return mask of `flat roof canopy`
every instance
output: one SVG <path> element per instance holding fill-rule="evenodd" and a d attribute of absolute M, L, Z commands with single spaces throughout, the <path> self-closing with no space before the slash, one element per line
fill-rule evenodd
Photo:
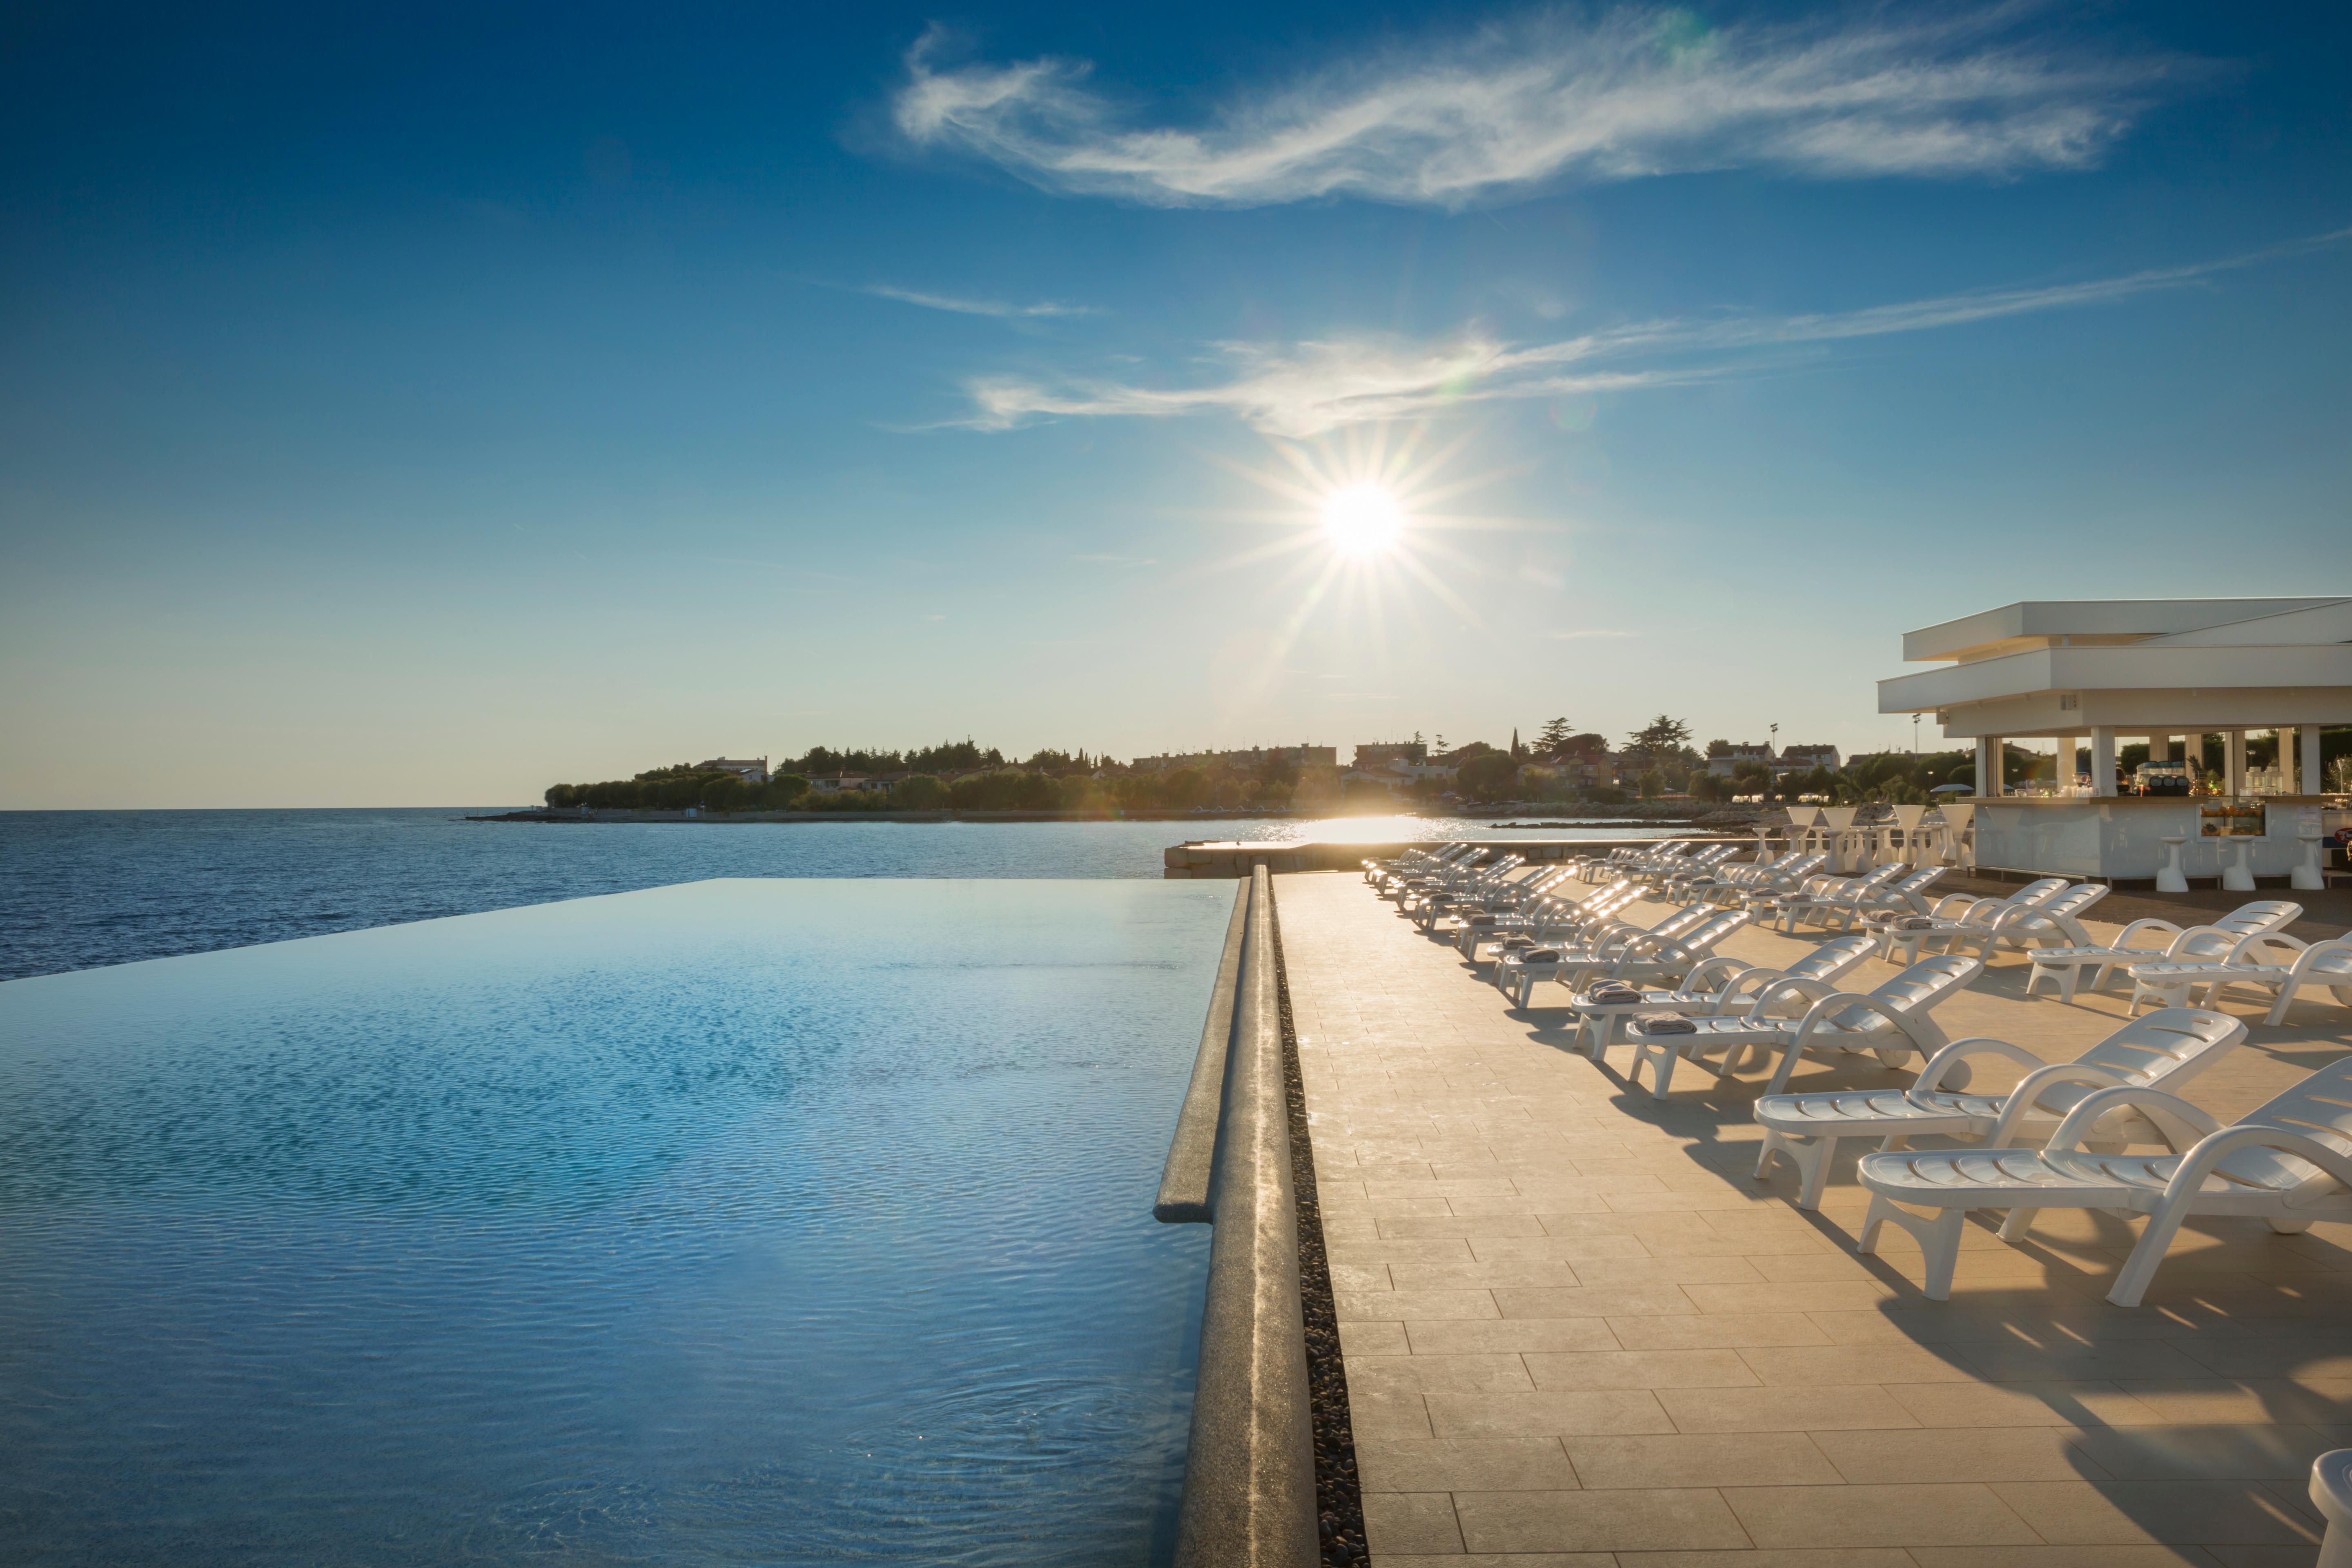
<path fill-rule="evenodd" d="M 2305 598 L 2023 602 L 1906 634 L 1906 659 L 1948 661 L 1948 667 L 1879 682 L 1881 713 L 1934 712 L 1947 737 L 2080 735 L 2096 726 L 2146 733 L 2352 723 L 2352 595 Z"/>

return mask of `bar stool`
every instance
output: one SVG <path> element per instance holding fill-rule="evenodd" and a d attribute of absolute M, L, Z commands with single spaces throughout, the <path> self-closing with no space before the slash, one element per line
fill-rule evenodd
<path fill-rule="evenodd" d="M 2226 858 L 2221 873 L 2221 889 L 2234 891 L 2253 891 L 2256 885 L 2248 865 L 2248 853 L 2252 840 L 2246 837 L 2231 837 L 2221 847 Z"/>
<path fill-rule="evenodd" d="M 2158 870 L 2155 880 L 2156 891 L 2179 893 L 2189 891 L 2189 887 L 2182 867 L 2182 853 L 2187 835 L 2162 835 L 2158 841 L 2168 847 L 2166 864 Z"/>
<path fill-rule="evenodd" d="M 2308 1489 L 2309 1497 L 2327 1525 L 2316 1562 L 2316 1568 L 2352 1568 L 2352 1449 L 2337 1449 L 2318 1456 L 2313 1462 Z"/>

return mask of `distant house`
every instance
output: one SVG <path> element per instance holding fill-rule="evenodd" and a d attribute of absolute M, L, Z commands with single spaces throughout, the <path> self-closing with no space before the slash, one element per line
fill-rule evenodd
<path fill-rule="evenodd" d="M 1774 773 L 1808 772 L 1818 766 L 1835 772 L 1843 765 L 1838 748 L 1829 745 L 1791 745 L 1781 747 L 1780 756 L 1772 763 Z"/>
<path fill-rule="evenodd" d="M 1727 777 L 1742 765 L 1759 764 L 1770 769 L 1775 763 L 1774 751 L 1769 743 L 1738 742 L 1729 744 L 1719 752 L 1711 745 L 1706 761 L 1707 771 L 1712 774 Z"/>
<path fill-rule="evenodd" d="M 1261 747 L 1214 752 L 1170 754 L 1136 758 L 1132 765 L 1134 770 L 1164 773 L 1186 768 L 1200 769 L 1217 763 L 1238 771 L 1261 766 L 1271 758 L 1278 758 L 1300 766 L 1337 766 L 1338 752 L 1335 746 L 1301 745 L 1268 748 Z"/>
<path fill-rule="evenodd" d="M 1360 772 L 1388 768 L 1399 762 L 1418 765 L 1428 762 L 1426 743 L 1416 742 L 1360 743 L 1355 744 L 1353 767 Z"/>
<path fill-rule="evenodd" d="M 751 784 L 765 784 L 770 777 L 768 759 L 764 757 L 758 759 L 737 759 L 715 758 L 696 764 L 698 771 L 733 773 Z"/>
<path fill-rule="evenodd" d="M 809 783 L 812 790 L 825 793 L 835 793 L 866 789 L 873 781 L 871 776 L 862 773 L 844 771 L 836 773 L 811 776 Z"/>

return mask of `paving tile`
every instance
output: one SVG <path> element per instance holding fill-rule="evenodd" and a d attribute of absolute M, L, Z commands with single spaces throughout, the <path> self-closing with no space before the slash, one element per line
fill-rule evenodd
<path fill-rule="evenodd" d="M 1519 1355 L 1507 1353 L 1464 1354 L 1416 1354 L 1349 1357 L 1344 1368 L 1351 1396 L 1360 1388 L 1368 1393 L 1465 1393 L 1489 1390 L 1528 1392 L 1540 1385 L 1530 1381 L 1528 1370 Z"/>
<path fill-rule="evenodd" d="M 1669 1317 L 1611 1318 L 1608 1325 L 1626 1349 L 1717 1348 L 1738 1349 L 1753 1346 L 1819 1346 L 1831 1342 L 1811 1319 L 1801 1313 L 1714 1314 Z"/>
<path fill-rule="evenodd" d="M 1616 1568 L 1618 1559 L 1613 1553 L 1475 1553 L 1444 1555 L 1383 1554 L 1377 1559 L 1378 1568 Z"/>
<path fill-rule="evenodd" d="M 1679 1285 L 1753 1282 L 1761 1280 L 1754 1260 L 1746 1256 L 1733 1255 L 1685 1256 L 1580 1259 L 1573 1265 L 1577 1282 L 1589 1287 L 1645 1283 Z"/>
<path fill-rule="evenodd" d="M 1433 1436 L 1443 1437 L 1638 1434 L 1670 1432 L 1676 1429 L 1654 1393 L 1637 1391 L 1541 1392 L 1528 1394 L 1434 1394 L 1424 1396 Z"/>
<path fill-rule="evenodd" d="M 1875 1548 L 1824 1550 L 1809 1548 L 1790 1551 L 1619 1552 L 1614 1560 L 1620 1568 L 1914 1568 L 1914 1557 L 1900 1549 Z M 1509 1558 L 1496 1561 L 1514 1564 L 1531 1560 Z"/>
<path fill-rule="evenodd" d="M 1343 1357 L 1360 1354 L 1405 1354 L 1411 1352 L 1404 1325 L 1400 1321 L 1367 1321 L 1339 1324 Z"/>
<path fill-rule="evenodd" d="M 1908 1428 L 1921 1424 L 1884 1389 L 1862 1385 L 1824 1389 L 1784 1388 L 1666 1390 L 1657 1395 L 1679 1432 L 1796 1433 L 1845 1429 Z"/>
<path fill-rule="evenodd" d="M 2352 1405 L 2326 1387 L 2316 1388 L 2298 1381 L 2262 1379 L 2146 1382 L 2117 1380 L 2117 1385 L 2170 1422 L 2210 1425 L 2248 1424 L 2272 1422 L 2322 1425 L 2352 1419 Z"/>
<path fill-rule="evenodd" d="M 1590 1489 L 1834 1484 L 1843 1479 L 1813 1441 L 1796 1434 L 1760 1438 L 1746 1433 L 1570 1437 L 1562 1439 L 1580 1481 Z"/>
<path fill-rule="evenodd" d="M 1481 1262 L 1466 1260 L 1428 1264 L 1395 1264 L 1388 1268 L 1393 1287 L 1400 1289 L 1520 1288 L 1577 1288 L 1585 1282 L 1566 1260 L 1533 1258 Z"/>
<path fill-rule="evenodd" d="M 1463 1492 L 1454 1497 L 1465 1544 L 1474 1552 L 1622 1552 L 1676 1548 L 1741 1549 L 1751 1543 L 1719 1493 L 1712 1489 L 1545 1492 Z"/>
<path fill-rule="evenodd" d="M 1730 1386 L 1756 1386 L 1759 1380 L 1735 1350 L 1682 1349 L 1678 1350 L 1609 1351 L 1561 1353 L 1532 1353 L 1522 1358 L 1536 1387 L 1546 1391 L 1614 1388 L 1706 1388 Z"/>
<path fill-rule="evenodd" d="M 1373 1240 L 1327 1244 L 1327 1260 L 1335 1266 L 1344 1263 L 1352 1265 L 1467 1262 L 1474 1260 L 1468 1239 L 1457 1237 L 1420 1240 Z"/>
<path fill-rule="evenodd" d="M 2112 1384 L 2094 1383 L 1998 1385 L 1979 1383 L 1889 1385 L 1885 1392 L 1927 1427 L 2050 1426 L 2081 1426 L 2158 1425 L 2168 1418 L 2158 1410 Z"/>
<path fill-rule="evenodd" d="M 1682 1288 L 1670 1285 L 1635 1285 L 1559 1289 L 1536 1288 L 1498 1288 L 1492 1296 L 1500 1315 L 1508 1318 L 1632 1317 L 1686 1314 L 1696 1311 Z"/>
<path fill-rule="evenodd" d="M 1994 1489 L 2045 1541 L 2053 1544 L 2147 1542 L 2189 1543 L 2276 1544 L 2316 1543 L 2322 1530 L 2315 1519 L 2292 1510 L 2256 1482 L 2175 1480 L 2157 1481 L 2019 1482 L 1996 1484 Z"/>
<path fill-rule="evenodd" d="M 1766 1385 L 1821 1387 L 1852 1384 L 1883 1384 L 1972 1381 L 1969 1370 L 1937 1350 L 1915 1345 L 1883 1344 L 1860 1347 L 1753 1347 L 1738 1352 Z"/>
<path fill-rule="evenodd" d="M 1465 1238 L 1541 1236 L 1546 1233 L 1538 1218 L 1531 1214 L 1465 1216 L 1448 1213 L 1437 1215 L 1386 1217 L 1376 1220 L 1378 1237 L 1396 1239 Z"/>
<path fill-rule="evenodd" d="M 1337 1316 L 1340 1322 L 1381 1321 L 1402 1321 L 1429 1319 L 1492 1319 L 1499 1315 L 1494 1295 L 1483 1289 L 1399 1290 L 1356 1292 L 1334 1291 L 1333 1299 Z"/>
<path fill-rule="evenodd" d="M 2083 1431 L 2065 1426 L 1952 1427 L 1901 1431 L 1820 1433 L 1814 1442 L 1845 1481 L 1859 1484 L 1895 1484 L 2103 1479 L 2109 1474 L 2078 1441 Z"/>
<path fill-rule="evenodd" d="M 2093 1429 L 2077 1433 L 2074 1440 L 2109 1477 L 2121 1479 L 2257 1479 L 2303 1482 L 2308 1479 L 2311 1462 L 2318 1454 L 2344 1445 L 2336 1435 L 2313 1426 L 2294 1425 L 2172 1426 Z"/>
<path fill-rule="evenodd" d="M 1969 1342 L 1955 1352 L 1985 1379 L 1995 1383 L 2084 1381 L 2197 1379 L 2210 1375 L 2205 1367 L 2170 1344 L 2158 1342 L 2040 1346 L 1998 1342 Z"/>
<path fill-rule="evenodd" d="M 1423 1493 L 1377 1492 L 1367 1490 L 1362 1494 L 1367 1545 L 1375 1563 L 1393 1552 L 1431 1553 L 1460 1553 L 1463 1544 L 1452 1497 L 1446 1492 Z"/>
<path fill-rule="evenodd" d="M 1696 1308 L 1702 1312 L 1743 1313 L 1786 1311 L 1801 1312 L 1866 1310 L 1899 1293 L 1895 1287 L 1873 1280 L 1811 1283 L 1696 1285 L 1684 1288 Z"/>
<path fill-rule="evenodd" d="M 1577 1490 L 1580 1477 L 1557 1436 L 1465 1439 L 1456 1438 L 1358 1443 L 1359 1473 L 1367 1490 L 1417 1492 L 1475 1490 Z"/>
<path fill-rule="evenodd" d="M 1412 1354 L 1433 1355 L 1541 1352 L 1554 1352 L 1615 1350 L 1622 1347 L 1604 1319 L 1583 1318 L 1484 1321 L 1418 1321 L 1402 1326 Z"/>
<path fill-rule="evenodd" d="M 1919 1568 L 2216 1568 L 2217 1559 L 2199 1547 L 2150 1544 L 2095 1546 L 2079 1544 L 2063 1546 L 2032 1546 L 1913 1548 L 1909 1554 Z"/>
<path fill-rule="evenodd" d="M 1895 1547 L 2039 1543 L 2035 1531 L 1990 1488 L 1972 1482 L 1923 1485 L 1849 1485 L 1724 1489 L 1723 1496 L 1742 1525 L 1759 1547 L 1890 1546 Z"/>

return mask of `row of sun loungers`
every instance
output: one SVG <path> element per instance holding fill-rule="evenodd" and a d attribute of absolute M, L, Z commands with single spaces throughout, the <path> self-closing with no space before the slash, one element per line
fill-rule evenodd
<path fill-rule="evenodd" d="M 1841 1140 L 1880 1139 L 1857 1169 L 1871 1199 L 1857 1249 L 1872 1253 L 1889 1223 L 1915 1236 L 1926 1254 L 1926 1294 L 1948 1300 L 1968 1211 L 2004 1209 L 2003 1239 L 2021 1238 L 2042 1207 L 2092 1207 L 2151 1216 L 2108 1296 L 2117 1306 L 2137 1306 L 2182 1222 L 2200 1214 L 2256 1215 L 2290 1235 L 2318 1220 L 2352 1220 L 2352 1058 L 2324 1068 L 2228 1128 L 2179 1094 L 2247 1037 L 2246 1025 L 2211 1008 L 2228 987 L 2252 984 L 2276 998 L 2265 1023 L 2278 1025 L 2299 993 L 2319 991 L 2352 1008 L 2352 939 L 2307 943 L 2284 931 L 2303 910 L 2284 900 L 2253 902 L 2208 926 L 2137 920 L 2104 944 L 2079 920 L 2107 888 L 2046 878 L 2003 898 L 1926 897 L 1944 868 L 1883 867 L 1859 878 L 1821 878 L 1819 855 L 1790 854 L 1762 864 L 1727 865 L 1727 847 L 1674 843 L 1516 876 L 1516 857 L 1486 864 L 1475 846 L 1451 846 L 1415 863 L 1366 863 L 1366 878 L 1432 931 L 1450 913 L 1455 946 L 1521 1009 L 1545 979 L 1565 985 L 1579 1047 L 1599 1062 L 1621 1041 L 1635 1047 L 1628 1076 L 1664 1100 L 1678 1063 L 1696 1062 L 1720 1079 L 1779 1057 L 1753 1113 L 1764 1133 L 1756 1175 L 1785 1157 L 1799 1173 L 1798 1207 L 1816 1208 Z M 2131 1021 L 2071 1061 L 2051 1064 L 2021 1047 L 1990 1037 L 1948 1039 L 1932 1015 L 2007 949 L 2027 956 L 2029 996 L 2046 980 L 2071 1004 L 2087 969 L 2095 994 L 2120 973 L 2134 981 Z M 1800 1063 L 1859 1056 L 1917 1070 L 1908 1088 L 1790 1092 Z M 1766 921 L 1791 932 L 1810 923 L 1832 938 L 1783 969 L 1714 954 L 1732 931 Z M 2006 1058 L 2027 1071 L 2007 1094 L 1969 1094 L 1971 1060 Z M 1867 993 L 1837 988 L 1873 952 L 1905 968 Z M 1655 893 L 1684 905 L 1648 928 L 1629 918 L 1633 905 Z M 1918 1137 L 1972 1140 L 1968 1147 L 1913 1151 Z M 1607 884 L 1579 901 L 1564 897 L 1569 880 Z"/>

